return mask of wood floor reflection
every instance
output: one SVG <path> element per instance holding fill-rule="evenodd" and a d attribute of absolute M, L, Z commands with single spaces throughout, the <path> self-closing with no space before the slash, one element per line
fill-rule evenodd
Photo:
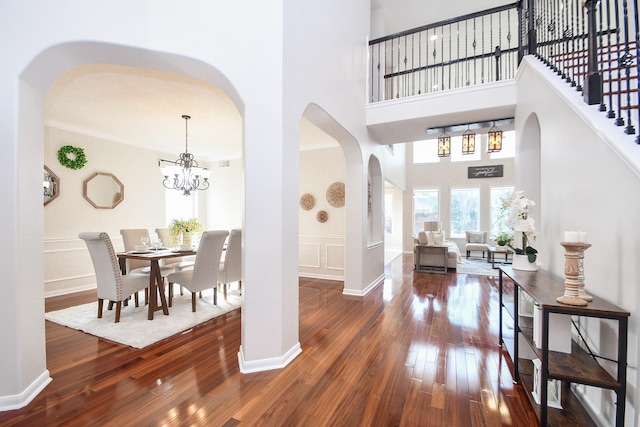
<path fill-rule="evenodd" d="M 0 413 L 0 425 L 84 426 L 88 425 L 315 426 L 534 426 L 535 416 L 523 390 L 512 382 L 508 359 L 497 345 L 498 302 L 497 278 L 450 273 L 446 275 L 413 272 L 412 256 L 399 257 L 387 269 L 385 282 L 364 298 L 344 297 L 341 282 L 300 279 L 300 340 L 303 351 L 286 369 L 245 375 L 238 372 L 237 354 L 240 343 L 240 311 L 238 310 L 142 350 L 119 345 L 46 321 L 47 365 L 53 380 L 27 408 Z M 94 300 L 94 291 L 47 300 L 47 311 Z"/>

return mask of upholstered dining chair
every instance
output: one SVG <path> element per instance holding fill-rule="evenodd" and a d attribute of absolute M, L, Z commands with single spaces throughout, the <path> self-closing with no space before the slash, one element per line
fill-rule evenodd
<path fill-rule="evenodd" d="M 228 230 L 203 231 L 197 251 L 193 270 L 184 270 L 170 274 L 167 278 L 169 285 L 169 306 L 172 306 L 173 292 L 172 287 L 174 283 L 180 284 L 191 292 L 192 306 L 192 312 L 196 312 L 196 294 L 201 291 L 211 288 L 213 289 L 213 304 L 217 306 L 217 286 L 219 270 L 219 262 L 224 244 L 226 239 L 229 234 Z"/>
<path fill-rule="evenodd" d="M 164 266 L 174 268 L 176 272 L 184 269 L 193 268 L 195 260 L 183 257 L 177 257 L 164 260 Z M 164 247 L 170 248 L 176 246 L 169 234 L 169 228 L 156 228 L 155 231 L 162 243 Z"/>
<path fill-rule="evenodd" d="M 120 321 L 122 302 L 133 294 L 137 294 L 139 290 L 147 288 L 149 284 L 149 276 L 145 274 L 134 273 L 123 276 L 121 272 L 117 258 L 108 234 L 104 232 L 84 232 L 79 234 L 79 238 L 85 241 L 91 257 L 95 272 L 97 284 L 98 310 L 98 318 L 102 318 L 103 304 L 105 299 L 116 302 L 115 323 Z M 138 301 L 136 297 L 134 306 L 138 307 Z"/>
<path fill-rule="evenodd" d="M 241 229 L 234 229 L 230 232 L 224 256 L 224 260 L 220 264 L 218 280 L 219 285 L 223 285 L 224 298 L 227 299 L 227 285 L 234 282 L 238 282 L 239 291 L 241 290 L 242 282 L 242 271 L 241 258 L 242 254 L 241 247 Z"/>

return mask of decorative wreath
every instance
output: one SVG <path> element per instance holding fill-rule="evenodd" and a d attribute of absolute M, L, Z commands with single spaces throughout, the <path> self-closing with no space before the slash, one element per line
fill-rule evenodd
<path fill-rule="evenodd" d="M 71 146 L 72 145 L 65 145 L 60 148 L 57 153 L 60 164 L 68 168 L 75 170 L 81 169 L 87 162 L 87 160 L 83 148 Z"/>

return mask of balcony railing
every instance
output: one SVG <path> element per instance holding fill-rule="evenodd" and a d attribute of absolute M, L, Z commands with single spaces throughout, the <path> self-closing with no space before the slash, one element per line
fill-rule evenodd
<path fill-rule="evenodd" d="M 539 58 L 569 84 L 582 92 L 586 103 L 594 105 L 628 134 L 635 134 L 640 118 L 640 101 L 638 88 L 640 45 L 638 41 L 640 34 L 638 1 L 616 0 L 525 0 L 439 22 L 370 41 L 370 83 L 369 102 L 375 102 L 436 92 L 513 78 L 523 54 L 532 54 Z"/>
<path fill-rule="evenodd" d="M 369 43 L 371 63 L 370 76 L 370 102 L 374 102 L 458 88 L 513 78 L 517 69 L 520 33 L 517 3 L 503 6 L 427 25 L 422 27 L 373 40 Z"/>

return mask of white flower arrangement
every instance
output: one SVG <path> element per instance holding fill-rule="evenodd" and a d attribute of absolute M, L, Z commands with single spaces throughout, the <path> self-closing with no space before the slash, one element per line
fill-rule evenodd
<path fill-rule="evenodd" d="M 529 217 L 528 212 L 529 207 L 534 206 L 535 202 L 525 197 L 523 191 L 515 191 L 502 199 L 502 209 L 510 211 L 510 216 L 504 223 L 514 231 L 514 238 L 519 232 L 522 237 L 522 248 L 516 248 L 509 245 L 518 255 L 527 255 L 529 262 L 533 263 L 536 260 L 538 251 L 528 244 L 529 242 L 535 240 L 536 236 L 535 231 L 535 223 L 534 219 Z"/>

